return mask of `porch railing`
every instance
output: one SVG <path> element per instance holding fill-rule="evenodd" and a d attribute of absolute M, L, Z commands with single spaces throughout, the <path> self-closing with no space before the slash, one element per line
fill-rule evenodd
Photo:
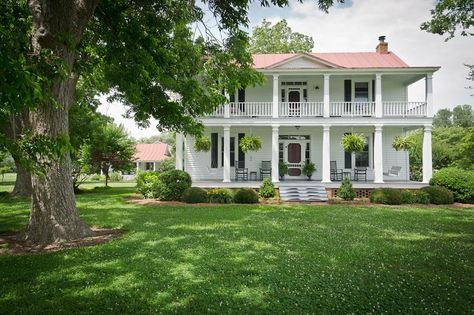
<path fill-rule="evenodd" d="M 279 107 L 280 117 L 323 117 L 323 102 L 279 102 Z"/>
<path fill-rule="evenodd" d="M 391 101 L 389 102 L 383 102 L 383 116 L 388 117 L 425 117 L 427 114 L 427 107 L 426 102 L 403 102 Z"/>
<path fill-rule="evenodd" d="M 229 103 L 230 117 L 272 117 L 272 102 L 240 102 L 236 103 Z"/>
<path fill-rule="evenodd" d="M 349 117 L 360 116 L 367 117 L 374 116 L 375 112 L 375 102 L 330 102 L 330 116 L 337 117 Z"/>

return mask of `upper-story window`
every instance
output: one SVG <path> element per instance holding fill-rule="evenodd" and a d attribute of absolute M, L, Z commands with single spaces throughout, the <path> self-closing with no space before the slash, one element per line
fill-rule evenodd
<path fill-rule="evenodd" d="M 359 102 L 368 102 L 369 100 L 369 83 L 367 82 L 355 82 L 354 85 L 354 101 Z"/>

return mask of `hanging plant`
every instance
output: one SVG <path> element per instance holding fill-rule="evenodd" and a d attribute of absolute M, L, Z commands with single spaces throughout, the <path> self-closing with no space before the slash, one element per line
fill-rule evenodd
<path fill-rule="evenodd" d="M 195 151 L 200 152 L 207 152 L 210 150 L 211 144 L 209 137 L 205 136 L 195 137 L 195 141 L 194 145 Z"/>
<path fill-rule="evenodd" d="M 393 141 L 392 146 L 396 151 L 406 151 L 411 149 L 414 145 L 414 143 L 409 136 L 396 136 Z"/>
<path fill-rule="evenodd" d="M 243 152 L 246 153 L 250 151 L 256 151 L 260 150 L 262 146 L 262 142 L 260 137 L 251 135 L 252 136 L 246 136 L 240 139 L 240 147 Z"/>
<path fill-rule="evenodd" d="M 341 145 L 346 152 L 361 152 L 364 150 L 365 142 L 365 137 L 361 134 L 347 134 L 343 136 L 341 141 Z"/>

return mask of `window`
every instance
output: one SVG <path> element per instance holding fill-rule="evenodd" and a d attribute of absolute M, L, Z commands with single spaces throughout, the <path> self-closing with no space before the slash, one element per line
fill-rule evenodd
<path fill-rule="evenodd" d="M 154 163 L 152 162 L 146 162 L 145 165 L 145 170 L 150 171 L 148 170 L 153 170 L 154 168 Z"/>
<path fill-rule="evenodd" d="M 307 84 L 307 82 L 305 81 L 285 81 L 281 82 L 281 85 L 284 86 L 306 86 Z"/>
<path fill-rule="evenodd" d="M 281 91 L 281 102 L 285 102 L 285 97 L 286 91 L 287 90 L 283 89 Z"/>
<path fill-rule="evenodd" d="M 311 161 L 310 156 L 310 143 L 308 143 L 310 142 L 306 143 L 305 155 L 305 159 L 306 163 L 309 163 Z"/>
<path fill-rule="evenodd" d="M 307 89 L 303 89 L 303 101 L 306 102 L 308 101 Z"/>
<path fill-rule="evenodd" d="M 211 168 L 217 168 L 218 166 L 218 134 L 216 133 L 211 133 Z"/>
<path fill-rule="evenodd" d="M 369 86 L 368 82 L 355 82 L 354 85 L 355 89 L 354 94 L 354 101 L 359 102 L 368 102 L 369 100 Z"/>
<path fill-rule="evenodd" d="M 245 168 L 245 154 L 240 147 L 240 143 L 241 139 L 245 137 L 245 133 L 239 133 L 238 136 L 238 155 L 239 167 Z"/>
<path fill-rule="evenodd" d="M 361 152 L 356 153 L 355 156 L 356 167 L 369 167 L 369 137 L 366 137 L 366 142 L 364 146 L 364 150 Z"/>
<path fill-rule="evenodd" d="M 310 135 L 279 135 L 279 139 L 282 140 L 310 140 Z"/>
<path fill-rule="evenodd" d="M 347 151 L 345 151 L 344 154 L 344 168 L 347 169 L 352 169 L 352 153 Z M 351 133 L 346 133 L 343 135 L 347 135 Z"/>
<path fill-rule="evenodd" d="M 230 165 L 232 168 L 235 164 L 235 137 L 230 137 Z M 221 141 L 221 164 L 223 167 L 224 163 L 224 139 L 222 136 Z"/>
<path fill-rule="evenodd" d="M 283 143 L 279 143 L 279 161 L 283 162 L 284 158 L 284 145 Z"/>

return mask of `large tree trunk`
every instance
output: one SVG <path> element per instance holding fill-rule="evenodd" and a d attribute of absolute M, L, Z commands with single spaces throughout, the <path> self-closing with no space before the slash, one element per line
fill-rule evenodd
<path fill-rule="evenodd" d="M 15 185 L 13 190 L 10 195 L 17 196 L 23 196 L 27 197 L 31 196 L 32 193 L 31 174 L 28 170 L 23 167 L 20 163 L 15 160 L 16 170 L 17 170 L 16 177 Z"/>
<path fill-rule="evenodd" d="M 43 135 L 54 138 L 64 134 L 68 134 L 68 112 L 73 99 L 78 76 L 74 74 L 74 64 L 76 59 L 75 46 L 79 41 L 86 26 L 99 0 L 71 0 L 67 1 L 47 0 L 29 0 L 29 6 L 33 19 L 33 27 L 32 46 L 35 54 L 39 54 L 42 49 L 51 49 L 57 57 L 61 58 L 65 65 L 70 71 L 70 75 L 66 78 L 51 78 L 53 84 L 49 95 L 61 106 L 56 106 L 54 102 L 47 101 L 39 105 L 37 109 L 30 114 L 32 131 L 34 135 Z M 26 240 L 31 243 L 42 244 L 72 240 L 91 235 L 91 230 L 80 218 L 75 205 L 75 199 L 71 174 L 71 161 L 68 153 L 59 161 L 52 161 L 45 176 L 32 175 L 32 208 L 28 226 L 26 232 Z M 64 39 L 68 39 L 67 44 Z"/>

